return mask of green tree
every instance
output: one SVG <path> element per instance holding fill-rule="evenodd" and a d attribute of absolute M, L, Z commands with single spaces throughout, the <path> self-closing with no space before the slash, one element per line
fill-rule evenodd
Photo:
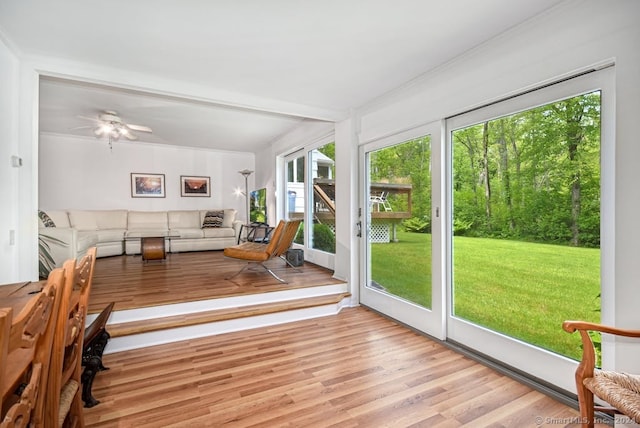
<path fill-rule="evenodd" d="M 453 136 L 453 162 L 454 224 L 466 226 L 457 230 L 475 236 L 498 237 L 589 246 L 599 246 L 599 188 L 600 184 L 599 155 L 599 113 L 600 97 L 597 91 L 454 131 Z"/>

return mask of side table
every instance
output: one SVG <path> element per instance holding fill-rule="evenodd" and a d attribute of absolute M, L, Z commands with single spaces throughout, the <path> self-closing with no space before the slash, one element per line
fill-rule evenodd
<path fill-rule="evenodd" d="M 125 240 L 140 240 L 140 250 L 143 261 L 156 260 L 162 260 L 166 259 L 166 240 L 169 240 L 173 238 L 179 238 L 179 235 L 169 232 L 158 232 L 150 231 L 148 232 L 134 232 L 125 236 Z"/>
<path fill-rule="evenodd" d="M 250 224 L 245 224 L 241 225 L 237 243 L 239 244 L 241 241 L 245 241 L 261 243 L 268 243 L 270 238 L 271 233 L 274 228 L 265 223 L 252 223 Z M 243 235 L 243 230 L 244 231 L 244 238 Z"/>

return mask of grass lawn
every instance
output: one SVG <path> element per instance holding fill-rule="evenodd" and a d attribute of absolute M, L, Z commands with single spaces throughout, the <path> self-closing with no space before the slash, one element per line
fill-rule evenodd
<path fill-rule="evenodd" d="M 454 237 L 454 293 L 453 312 L 455 316 L 575 359 L 581 355 L 579 336 L 565 333 L 560 326 L 565 319 L 577 319 L 599 322 L 600 264 L 600 250 L 482 238 Z M 372 244 L 372 279 L 391 293 L 429 308 L 431 304 L 431 235 L 402 232 L 398 232 L 399 243 Z"/>

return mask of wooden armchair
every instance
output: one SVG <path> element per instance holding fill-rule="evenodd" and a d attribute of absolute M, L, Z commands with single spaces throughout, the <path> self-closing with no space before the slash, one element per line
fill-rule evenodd
<path fill-rule="evenodd" d="M 238 275 L 253 264 L 257 264 L 263 268 L 281 283 L 287 283 L 268 267 L 264 263 L 274 258 L 279 257 L 288 262 L 283 256 L 292 244 L 301 222 L 301 220 L 291 220 L 287 221 L 281 220 L 273 232 L 270 237 L 269 243 L 266 244 L 254 242 L 247 242 L 224 249 L 224 255 L 228 257 L 244 260 L 248 262 L 241 270 L 225 279 L 231 279 Z"/>
<path fill-rule="evenodd" d="M 48 426 L 44 421 L 44 399 L 56 317 L 64 280 L 64 273 L 62 269 L 54 269 L 49 275 L 46 283 L 41 292 L 25 298 L 27 302 L 16 300 L 16 307 L 23 307 L 15 316 L 13 307 L 0 308 L 0 427 Z"/>
<path fill-rule="evenodd" d="M 89 294 L 91 288 L 96 256 L 96 248 L 92 247 L 78 263 L 74 259 L 66 261 L 63 268 L 68 273 L 61 297 L 60 310 L 56 325 L 56 332 L 53 343 L 45 409 L 45 416 L 51 427 L 73 426 L 78 427 L 84 426 L 81 380 L 81 369 L 83 342 Z"/>
<path fill-rule="evenodd" d="M 640 424 L 640 375 L 595 369 L 596 357 L 593 343 L 588 331 L 594 331 L 621 336 L 640 338 L 640 330 L 630 330 L 611 327 L 599 324 L 579 321 L 566 321 L 562 324 L 564 330 L 570 333 L 579 331 L 583 347 L 583 355 L 575 374 L 576 383 L 580 412 L 583 422 L 582 427 L 594 428 L 594 410 L 610 414 L 623 414 Z M 602 400 L 606 401 L 610 406 L 599 406 L 594 404 L 594 395 Z"/>

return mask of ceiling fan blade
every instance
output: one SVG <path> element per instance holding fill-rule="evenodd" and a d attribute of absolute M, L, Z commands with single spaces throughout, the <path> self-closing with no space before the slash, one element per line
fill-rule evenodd
<path fill-rule="evenodd" d="M 92 129 L 95 127 L 93 126 L 80 126 L 76 127 L 70 128 L 71 131 L 85 129 Z"/>
<path fill-rule="evenodd" d="M 102 122 L 99 119 L 85 116 L 79 115 L 75 117 L 86 120 L 88 120 L 99 123 Z"/>
<path fill-rule="evenodd" d="M 138 137 L 132 133 L 128 132 L 130 133 L 123 134 L 127 139 L 133 141 L 138 139 Z"/>
<path fill-rule="evenodd" d="M 126 124 L 125 126 L 130 129 L 135 131 L 152 133 L 152 129 L 149 127 L 140 125 Z"/>

